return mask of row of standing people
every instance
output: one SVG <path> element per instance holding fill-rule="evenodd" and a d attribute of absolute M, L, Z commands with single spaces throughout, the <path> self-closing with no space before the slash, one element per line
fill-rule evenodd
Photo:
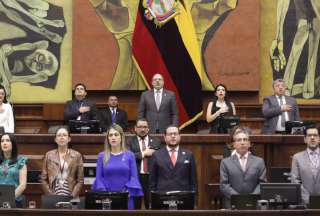
<path fill-rule="evenodd" d="M 165 129 L 168 125 L 179 126 L 179 114 L 176 102 L 175 94 L 171 91 L 164 89 L 164 80 L 161 74 L 155 74 L 152 79 L 152 83 L 153 89 L 143 92 L 140 99 L 137 115 L 138 119 L 143 118 L 147 119 L 149 123 L 151 133 L 163 133 Z M 109 96 L 108 101 L 108 107 L 98 111 L 94 103 L 86 98 L 87 93 L 85 84 L 80 83 L 75 85 L 74 92 L 74 99 L 66 103 L 64 113 L 64 119 L 66 124 L 70 120 L 91 120 L 96 119 L 100 120 L 100 127 L 102 132 L 106 132 L 107 128 L 114 123 L 119 124 L 125 131 L 128 127 L 128 119 L 127 112 L 118 107 L 118 98 L 114 95 Z M 285 133 L 285 121 L 300 121 L 299 109 L 295 98 L 285 95 L 286 86 L 283 80 L 278 79 L 273 82 L 274 95 L 263 99 L 262 113 L 265 119 L 262 133 L 266 134 Z M 214 98 L 208 105 L 206 115 L 206 119 L 210 126 L 210 133 L 227 133 L 226 129 L 221 126 L 221 119 L 225 116 L 236 116 L 236 108 L 234 103 L 229 100 L 226 86 L 222 84 L 218 84 L 215 89 L 214 94 Z M 14 133 L 14 117 L 12 107 L 6 100 L 6 93 L 4 88 L 0 85 L 0 126 L 3 127 L 5 132 Z"/>
<path fill-rule="evenodd" d="M 153 89 L 142 93 L 139 104 L 137 114 L 138 118 L 146 118 L 150 125 L 150 133 L 163 133 L 165 128 L 169 125 L 179 125 L 179 114 L 174 93 L 168 90 L 164 89 L 164 80 L 161 74 L 155 74 L 152 80 Z M 96 119 L 100 119 L 100 126 L 103 133 L 113 123 L 119 124 L 125 131 L 128 126 L 128 119 L 126 111 L 118 108 L 118 98 L 114 95 L 109 96 L 107 109 L 103 109 L 98 112 L 94 104 L 85 98 L 86 94 L 86 88 L 84 84 L 77 84 L 75 87 L 75 98 L 67 103 L 65 107 L 65 121 L 80 119 L 85 120 Z M 264 98 L 263 102 L 262 111 L 263 117 L 265 118 L 264 125 L 262 129 L 263 134 L 285 133 L 285 122 L 290 121 L 300 121 L 299 109 L 295 98 L 285 95 L 286 87 L 285 82 L 279 78 L 273 82 L 274 95 Z M 221 119 L 227 116 L 236 116 L 236 110 L 235 104 L 229 100 L 228 94 L 226 86 L 222 84 L 218 84 L 215 88 L 213 100 L 209 102 L 206 114 L 206 119 L 210 126 L 210 133 L 228 133 L 227 129 L 222 126 Z"/>
<path fill-rule="evenodd" d="M 175 94 L 171 91 L 164 89 L 164 80 L 162 74 L 155 74 L 152 79 L 152 83 L 153 89 L 143 92 L 141 96 L 138 108 L 137 119 L 145 118 L 149 122 L 150 128 L 150 133 L 164 133 L 165 129 L 170 125 L 179 126 L 179 113 L 176 101 Z M 79 83 L 74 86 L 74 99 L 66 103 L 64 113 L 64 119 L 67 124 L 69 120 L 100 120 L 100 128 L 104 133 L 111 124 L 119 124 L 125 131 L 128 126 L 128 119 L 126 111 L 118 107 L 118 98 L 114 95 L 110 95 L 108 99 L 108 106 L 106 109 L 102 109 L 98 111 L 94 103 L 86 98 L 87 93 L 85 84 Z"/>
<path fill-rule="evenodd" d="M 236 127 L 233 131 L 231 135 L 234 151 L 230 156 L 222 160 L 220 166 L 220 190 L 224 196 L 224 204 L 225 208 L 231 208 L 230 200 L 232 195 L 244 194 L 260 194 L 260 182 L 267 182 L 265 164 L 263 159 L 253 154 L 249 151 L 251 144 L 248 129 L 244 127 Z M 306 150 L 293 155 L 291 169 L 291 182 L 301 184 L 301 196 L 303 204 L 309 204 L 309 195 L 320 195 L 320 166 L 319 162 L 320 156 L 319 143 L 320 141 L 318 128 L 311 126 L 305 130 L 304 141 L 307 146 Z"/>
<path fill-rule="evenodd" d="M 167 191 L 178 190 L 197 191 L 197 182 L 195 161 L 192 153 L 189 151 L 180 147 L 180 138 L 179 129 L 174 126 L 169 126 L 166 130 L 164 137 L 167 146 L 161 146 L 160 141 L 148 135 L 149 130 L 148 123 L 145 119 L 137 120 L 135 128 L 137 135 L 126 143 L 124 133 L 120 126 L 115 124 L 111 126 L 107 132 L 104 151 L 98 154 L 96 172 L 96 178 L 92 186 L 92 191 L 129 191 L 129 197 L 128 205 L 129 209 L 140 209 L 143 195 L 145 199 L 145 207 L 149 209 L 149 200 L 150 191 Z M 40 181 L 45 194 L 68 195 L 76 198 L 80 195 L 84 180 L 82 155 L 71 147 L 70 143 L 71 139 L 68 129 L 64 126 L 57 129 L 54 140 L 56 144 L 56 148 L 46 153 L 44 158 Z M 26 187 L 27 165 L 27 158 L 23 156 L 19 156 L 17 144 L 13 134 L 4 133 L 1 137 L 0 174 L 0 184 L 14 184 L 16 187 L 16 198 L 17 206 L 22 206 L 22 194 Z"/>

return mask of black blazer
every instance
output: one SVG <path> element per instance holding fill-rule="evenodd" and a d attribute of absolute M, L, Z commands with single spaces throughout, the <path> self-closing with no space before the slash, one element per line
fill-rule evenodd
<path fill-rule="evenodd" d="M 150 191 L 172 191 L 177 190 L 184 191 L 195 191 L 197 194 L 197 180 L 196 167 L 194 157 L 191 151 L 184 149 L 183 150 L 180 145 L 179 149 L 177 161 L 175 166 L 172 165 L 170 157 L 166 147 L 163 148 L 157 151 L 153 154 L 153 161 L 150 176 Z"/>
<path fill-rule="evenodd" d="M 79 109 L 81 105 L 84 106 L 88 106 L 90 107 L 90 111 L 86 112 L 81 114 L 81 120 L 93 120 L 97 119 L 97 110 L 95 105 L 92 101 L 85 99 L 84 99 L 81 101 L 79 101 L 75 99 L 74 99 L 67 102 L 64 108 L 64 119 L 65 123 L 68 123 L 69 120 L 76 120 L 77 118 L 80 114 Z"/>
<path fill-rule="evenodd" d="M 100 126 L 102 130 L 102 132 L 106 132 L 111 125 L 112 123 L 112 115 L 109 107 L 102 109 L 99 110 L 98 114 L 98 118 L 100 121 Z M 116 115 L 116 124 L 120 125 L 124 131 L 127 129 L 128 125 L 128 121 L 127 114 L 124 110 L 117 108 Z"/>
<path fill-rule="evenodd" d="M 133 136 L 133 137 L 128 138 L 127 143 L 128 147 L 135 155 L 137 165 L 138 173 L 140 173 L 141 163 L 142 159 L 142 155 L 141 151 L 142 151 L 140 148 L 138 138 L 137 136 Z M 161 142 L 159 139 L 155 138 L 153 138 L 149 136 L 149 141 L 148 145 L 150 149 L 154 149 L 157 150 L 161 148 L 162 147 Z M 150 157 L 148 161 L 148 167 L 151 168 L 152 166 L 152 157 Z M 150 172 L 150 169 L 149 170 Z"/>

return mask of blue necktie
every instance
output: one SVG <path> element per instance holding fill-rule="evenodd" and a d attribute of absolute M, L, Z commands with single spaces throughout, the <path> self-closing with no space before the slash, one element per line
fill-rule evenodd
<path fill-rule="evenodd" d="M 113 107 L 111 113 L 112 111 L 112 124 L 115 124 L 116 122 L 116 112 L 114 108 Z"/>

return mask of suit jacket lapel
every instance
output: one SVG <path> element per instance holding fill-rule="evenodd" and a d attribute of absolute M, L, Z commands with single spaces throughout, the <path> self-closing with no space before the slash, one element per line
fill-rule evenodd
<path fill-rule="evenodd" d="M 245 173 L 246 173 L 248 169 L 249 171 L 250 166 L 253 164 L 252 160 L 253 162 L 253 158 L 251 154 L 249 152 L 247 161 L 246 166 Z"/>
<path fill-rule="evenodd" d="M 234 163 L 238 168 L 239 169 L 240 169 L 242 173 L 243 171 L 241 167 L 240 163 L 236 154 L 235 153 L 232 157 L 231 155 L 232 160 Z"/>

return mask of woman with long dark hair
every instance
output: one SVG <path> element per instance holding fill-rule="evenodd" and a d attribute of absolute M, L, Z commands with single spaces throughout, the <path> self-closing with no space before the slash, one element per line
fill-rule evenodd
<path fill-rule="evenodd" d="M 209 103 L 207 108 L 206 119 L 208 123 L 210 123 L 211 127 L 210 129 L 210 133 L 227 133 L 228 131 L 224 128 L 221 126 L 220 121 L 223 116 L 229 116 L 236 115 L 236 112 L 235 107 L 233 103 L 229 101 L 227 93 L 227 89 L 225 85 L 221 84 L 218 84 L 215 88 L 214 95 L 214 99 L 210 102 Z"/>
<path fill-rule="evenodd" d="M 0 162 L 0 184 L 15 185 L 16 190 L 15 188 L 16 207 L 23 207 L 23 200 L 21 196 L 26 188 L 27 182 L 27 168 L 26 164 L 27 162 L 27 158 L 23 156 L 18 156 L 18 149 L 17 145 L 16 140 L 13 134 L 6 133 L 1 136 Z"/>

